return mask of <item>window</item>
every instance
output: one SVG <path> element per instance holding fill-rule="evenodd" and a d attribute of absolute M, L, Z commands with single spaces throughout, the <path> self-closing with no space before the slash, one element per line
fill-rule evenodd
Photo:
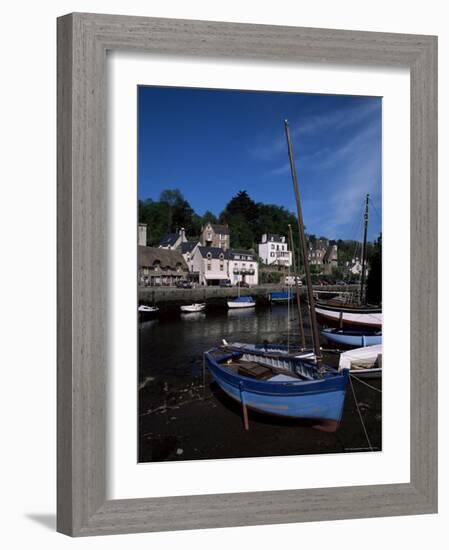
<path fill-rule="evenodd" d="M 224 267 L 222 263 L 220 265 L 220 271 L 223 271 Z"/>
<path fill-rule="evenodd" d="M 211 269 L 211 265 L 209 262 L 207 265 L 207 270 L 210 271 Z"/>
<path fill-rule="evenodd" d="M 275 245 L 273 243 L 271 246 L 272 251 L 273 250 L 275 249 Z"/>

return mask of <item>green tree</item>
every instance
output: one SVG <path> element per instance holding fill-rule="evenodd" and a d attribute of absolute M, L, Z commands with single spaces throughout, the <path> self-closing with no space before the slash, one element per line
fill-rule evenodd
<path fill-rule="evenodd" d="M 188 202 L 187 202 L 179 189 L 168 189 L 161 192 L 159 200 L 160 203 L 167 205 L 169 215 L 167 232 L 177 232 L 182 226 L 189 235 L 199 235 L 201 223 L 199 216 L 196 215 Z"/>
<path fill-rule="evenodd" d="M 201 218 L 201 223 L 203 226 L 207 224 L 207 222 L 209 222 L 215 224 L 219 221 L 218 220 L 217 218 L 211 211 L 207 210 L 206 211 L 202 217 Z"/>
<path fill-rule="evenodd" d="M 147 234 L 147 240 L 149 245 L 155 245 L 159 243 L 163 236 L 169 230 L 169 208 L 167 204 L 148 199 L 144 201 L 139 201 L 138 210 L 139 223 L 146 223 L 148 227 Z"/>
<path fill-rule="evenodd" d="M 226 223 L 231 216 L 244 216 L 248 222 L 249 225 L 253 224 L 257 220 L 258 214 L 257 205 L 249 196 L 247 192 L 244 190 L 238 192 L 230 201 L 226 206 L 219 218 Z"/>

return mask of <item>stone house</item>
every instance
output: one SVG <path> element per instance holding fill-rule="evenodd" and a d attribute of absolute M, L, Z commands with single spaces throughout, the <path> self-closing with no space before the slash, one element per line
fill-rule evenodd
<path fill-rule="evenodd" d="M 139 223 L 138 226 L 138 245 L 141 246 L 146 246 L 147 244 L 147 224 L 143 223 Z"/>
<path fill-rule="evenodd" d="M 187 278 L 188 274 L 188 267 L 180 251 L 161 248 L 142 246 L 138 246 L 138 284 L 146 286 L 174 286 L 176 282 Z"/>
<path fill-rule="evenodd" d="M 228 225 L 212 224 L 211 222 L 207 222 L 205 226 L 202 229 L 200 239 L 200 243 L 202 246 L 220 248 L 226 251 L 230 248 L 230 234 Z"/>
<path fill-rule="evenodd" d="M 331 274 L 333 270 L 338 266 L 338 248 L 335 241 L 329 241 L 326 239 L 317 239 L 314 244 L 309 242 L 309 252 L 308 256 L 309 264 L 321 267 L 325 274 Z"/>

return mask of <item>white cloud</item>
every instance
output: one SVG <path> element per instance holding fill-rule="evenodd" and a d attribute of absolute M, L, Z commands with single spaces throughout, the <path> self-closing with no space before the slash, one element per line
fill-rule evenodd
<path fill-rule="evenodd" d="M 378 107 L 376 103 L 369 103 L 355 108 L 346 108 L 335 111 L 313 115 L 302 116 L 301 120 L 290 121 L 289 123 L 292 139 L 298 138 L 309 137 L 322 132 L 340 130 L 360 123 L 374 113 Z M 287 153 L 287 147 L 284 133 L 279 132 L 276 138 L 267 140 L 265 143 L 252 147 L 250 151 L 251 155 L 257 158 L 269 161 L 275 159 L 282 153 Z"/>

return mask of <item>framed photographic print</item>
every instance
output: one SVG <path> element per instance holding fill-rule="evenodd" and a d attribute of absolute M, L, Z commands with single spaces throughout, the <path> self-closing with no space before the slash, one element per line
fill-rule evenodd
<path fill-rule="evenodd" d="M 436 512 L 436 478 L 436 37 L 81 14 L 71 14 L 58 21 L 58 530 L 73 536 L 306 521 Z"/>

